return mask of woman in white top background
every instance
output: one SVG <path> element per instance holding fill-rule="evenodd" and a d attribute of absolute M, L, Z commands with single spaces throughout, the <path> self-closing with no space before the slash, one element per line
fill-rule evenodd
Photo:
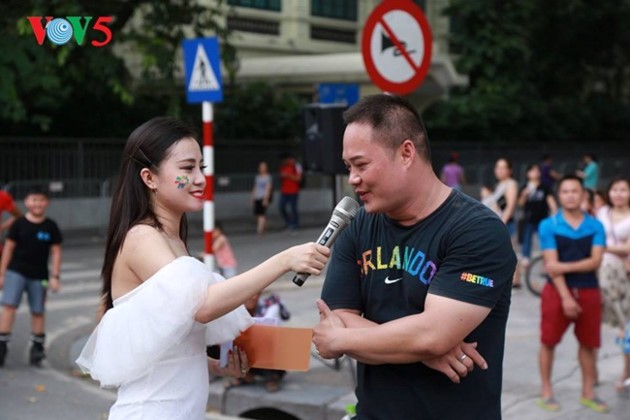
<path fill-rule="evenodd" d="M 512 163 L 506 158 L 500 158 L 495 162 L 494 173 L 497 182 L 493 190 L 483 187 L 481 191 L 481 199 L 482 203 L 493 210 L 501 219 L 507 227 L 511 237 L 513 246 L 516 250 L 516 226 L 515 213 L 517 208 L 518 192 L 518 183 L 512 176 Z M 517 264 L 513 280 L 513 288 L 520 288 L 520 271 L 519 264 Z"/>
<path fill-rule="evenodd" d="M 187 232 L 186 212 L 202 210 L 205 184 L 201 149 L 193 131 L 173 118 L 162 117 L 150 120 L 132 132 L 124 149 L 120 174 L 113 194 L 102 275 L 103 279 L 102 300 L 104 315 L 83 349 L 77 363 L 104 387 L 119 387 L 117 400 L 110 410 L 109 419 L 204 419 L 209 387 L 209 371 L 214 375 L 244 376 L 248 370 L 247 356 L 240 348 L 232 350 L 226 367 L 206 356 L 206 345 L 231 341 L 252 323 L 242 303 L 288 271 L 319 274 L 328 258 L 329 249 L 313 243 L 293 247 L 274 256 L 251 270 L 226 280 L 190 255 L 186 244 Z"/>
<path fill-rule="evenodd" d="M 264 233 L 266 226 L 266 212 L 271 201 L 273 186 L 272 178 L 269 172 L 267 162 L 261 161 L 258 165 L 258 171 L 255 177 L 251 197 L 254 213 L 257 218 L 257 232 L 260 236 Z"/>
<path fill-rule="evenodd" d="M 598 276 L 603 299 L 603 321 L 619 329 L 624 355 L 624 365 L 622 373 L 616 386 L 619 391 L 630 388 L 630 279 L 628 273 L 630 269 L 630 178 L 619 177 L 614 179 L 609 185 L 606 193 L 608 204 L 599 209 L 596 216 L 605 228 L 607 245 L 599 271 Z"/>

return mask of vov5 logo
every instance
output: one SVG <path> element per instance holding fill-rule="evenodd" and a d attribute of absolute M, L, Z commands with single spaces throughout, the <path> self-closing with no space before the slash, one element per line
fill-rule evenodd
<path fill-rule="evenodd" d="M 69 16 L 65 18 L 54 18 L 51 16 L 45 16 L 46 22 L 44 26 L 41 16 L 27 16 L 38 44 L 42 45 L 46 36 L 52 43 L 59 45 L 63 45 L 69 42 L 74 35 L 75 40 L 78 45 L 82 45 L 89 25 L 93 18 L 92 16 Z M 102 41 L 92 40 L 91 44 L 95 47 L 102 47 L 108 44 L 112 38 L 112 33 L 107 24 L 111 22 L 114 17 L 108 16 L 100 16 L 94 23 L 91 30 L 103 33 L 105 38 Z M 81 25 L 81 19 L 85 21 Z"/>

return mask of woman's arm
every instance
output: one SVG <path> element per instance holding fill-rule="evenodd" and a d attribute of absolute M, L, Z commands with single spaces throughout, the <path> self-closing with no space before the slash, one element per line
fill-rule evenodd
<path fill-rule="evenodd" d="M 262 290 L 284 274 L 290 271 L 300 273 L 307 273 L 311 275 L 319 275 L 327 262 L 330 250 L 324 246 L 313 243 L 309 243 L 292 247 L 273 256 L 257 266 L 241 274 L 210 286 L 204 302 L 194 318 L 199 322 L 207 323 L 233 310 L 242 304 L 254 294 Z"/>
<path fill-rule="evenodd" d="M 514 182 L 510 182 L 505 192 L 506 206 L 502 213 L 501 218 L 505 224 L 512 219 L 514 215 L 516 208 L 518 191 L 518 187 L 516 181 L 512 181 Z"/>

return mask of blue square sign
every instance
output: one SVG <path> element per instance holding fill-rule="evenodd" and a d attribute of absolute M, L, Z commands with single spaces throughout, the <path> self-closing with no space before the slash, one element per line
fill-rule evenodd
<path fill-rule="evenodd" d="M 182 44 L 184 55 L 185 83 L 188 103 L 215 102 L 221 102 L 223 98 L 222 91 L 222 83 L 218 41 L 216 37 L 209 37 L 184 40 Z"/>

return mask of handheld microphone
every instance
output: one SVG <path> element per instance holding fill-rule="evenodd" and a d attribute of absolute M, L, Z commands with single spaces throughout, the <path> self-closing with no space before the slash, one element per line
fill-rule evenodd
<path fill-rule="evenodd" d="M 342 230 L 346 228 L 354 218 L 360 206 L 358 202 L 351 198 L 346 196 L 340 201 L 334 209 L 330 220 L 317 241 L 318 244 L 323 245 L 330 248 Z M 309 276 L 307 273 L 299 273 L 294 276 L 292 282 L 301 287 Z"/>

